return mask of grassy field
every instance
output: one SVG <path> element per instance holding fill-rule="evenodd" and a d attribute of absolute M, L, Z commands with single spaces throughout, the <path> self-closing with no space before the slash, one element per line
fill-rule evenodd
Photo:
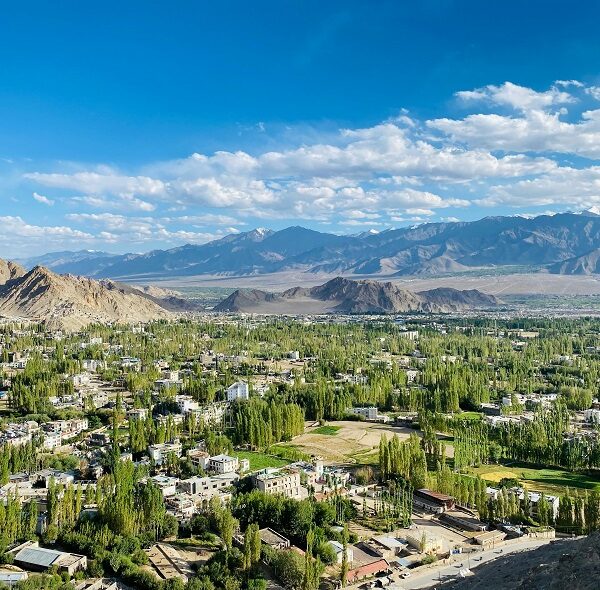
<path fill-rule="evenodd" d="M 311 434 L 326 435 L 332 436 L 337 434 L 341 428 L 340 426 L 326 425 L 317 428 L 311 431 Z"/>
<path fill-rule="evenodd" d="M 282 467 L 288 464 L 290 462 L 277 456 L 264 453 L 251 451 L 236 451 L 232 454 L 240 459 L 248 459 L 250 463 L 250 470 L 253 471 L 259 470 L 271 467 L 274 468 Z"/>
<path fill-rule="evenodd" d="M 469 469 L 473 473 L 479 475 L 485 480 L 492 483 L 497 483 L 504 478 L 516 478 L 529 490 L 561 495 L 565 493 L 565 488 L 594 489 L 600 490 L 600 479 L 585 474 L 568 472 L 558 469 L 547 468 L 537 469 L 517 464 L 509 465 L 486 465 Z"/>
<path fill-rule="evenodd" d="M 460 418 L 466 420 L 479 421 L 482 417 L 482 413 L 473 411 L 464 411 L 457 415 L 459 419 Z"/>

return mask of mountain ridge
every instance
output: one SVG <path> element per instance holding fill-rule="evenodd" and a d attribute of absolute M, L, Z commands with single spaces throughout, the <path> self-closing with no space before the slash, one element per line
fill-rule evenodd
<path fill-rule="evenodd" d="M 155 297 L 128 286 L 122 285 L 110 280 L 98 281 L 89 278 L 70 275 L 60 275 L 42 266 L 36 266 L 28 272 L 20 273 L 18 267 L 11 277 L 4 275 L 0 279 L 0 316 L 11 318 L 25 318 L 35 321 L 41 321 L 50 329 L 77 330 L 91 323 L 136 323 L 159 319 L 168 319 L 172 317 L 167 305 L 160 305 Z M 9 268 L 12 263 L 0 260 L 0 270 L 5 267 Z"/>
<path fill-rule="evenodd" d="M 474 289 L 463 291 L 450 288 L 439 288 L 427 291 L 414 292 L 400 287 L 393 283 L 370 280 L 354 280 L 341 277 L 337 277 L 319 286 L 307 288 L 293 287 L 281 293 L 273 293 L 256 289 L 235 291 L 213 308 L 214 312 L 269 313 L 376 313 L 380 314 L 413 312 L 434 313 L 447 313 L 471 309 L 495 308 L 501 302 L 495 297 Z"/>
<path fill-rule="evenodd" d="M 151 280 L 159 278 L 201 276 L 243 277 L 291 271 L 310 273 L 333 273 L 354 276 L 435 276 L 466 271 L 516 267 L 540 270 L 560 274 L 589 274 L 600 271 L 600 266 L 590 263 L 566 263 L 600 249 L 600 217 L 592 212 L 526 217 L 492 216 L 474 221 L 424 223 L 419 225 L 376 232 L 363 232 L 353 235 L 340 235 L 294 226 L 277 231 L 261 228 L 241 233 L 231 234 L 202 245 L 187 244 L 166 250 L 155 250 L 141 254 L 132 253 L 119 255 L 80 251 L 69 258 L 66 252 L 45 255 L 45 259 L 56 272 L 122 280 Z"/>

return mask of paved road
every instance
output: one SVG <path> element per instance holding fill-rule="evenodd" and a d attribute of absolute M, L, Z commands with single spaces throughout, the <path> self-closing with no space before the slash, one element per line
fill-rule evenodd
<path fill-rule="evenodd" d="M 414 571 L 409 579 L 399 581 L 395 586 L 406 590 L 415 590 L 434 586 L 440 581 L 445 582 L 457 578 L 460 570 L 468 568 L 469 564 L 471 570 L 475 570 L 478 566 L 491 561 L 499 557 L 512 553 L 535 549 L 550 542 L 550 539 L 536 539 L 523 541 L 517 540 L 508 542 L 501 548 L 491 549 L 471 554 L 464 554 L 456 556 L 453 564 L 441 564 L 435 567 L 426 569 L 422 572 Z"/>

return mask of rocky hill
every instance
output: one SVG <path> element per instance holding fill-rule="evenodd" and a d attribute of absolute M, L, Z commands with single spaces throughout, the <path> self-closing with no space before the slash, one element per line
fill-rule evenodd
<path fill-rule="evenodd" d="M 393 283 L 368 280 L 354 280 L 338 277 L 322 285 L 310 288 L 295 287 L 279 294 L 256 290 L 237 290 L 217 305 L 213 310 L 219 312 L 280 313 L 292 314 L 309 313 L 393 313 L 416 312 L 447 313 L 470 309 L 493 308 L 500 302 L 494 297 L 475 290 L 463 291 L 447 288 L 418 292 L 413 292 L 399 287 Z"/>
<path fill-rule="evenodd" d="M 584 254 L 550 266 L 549 271 L 556 274 L 579 275 L 583 275 L 600 274 L 600 247 Z"/>
<path fill-rule="evenodd" d="M 22 275 L 18 268 L 13 270 L 13 277 L 6 280 L 0 286 L 0 316 L 26 318 L 44 322 L 48 327 L 75 330 L 94 322 L 106 322 L 135 323 L 171 317 L 171 314 L 154 300 L 134 289 L 119 285 L 111 281 L 95 281 L 87 278 L 56 274 L 46 268 L 39 266 Z M 10 263 L 1 262 L 0 268 L 11 268 Z"/>
<path fill-rule="evenodd" d="M 9 280 L 20 277 L 26 274 L 27 271 L 21 266 L 13 262 L 0 259 L 0 284 L 4 284 Z"/>
<path fill-rule="evenodd" d="M 600 586 L 600 533 L 595 533 L 586 538 L 558 540 L 534 550 L 510 554 L 475 568 L 472 576 L 442 585 L 445 590 L 490 590 L 494 589 L 551 590 L 597 590 Z"/>

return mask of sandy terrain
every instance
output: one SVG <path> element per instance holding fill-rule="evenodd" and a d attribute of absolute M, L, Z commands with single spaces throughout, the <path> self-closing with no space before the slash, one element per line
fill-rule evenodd
<path fill-rule="evenodd" d="M 412 429 L 376 423 L 346 421 L 330 422 L 327 425 L 340 427 L 336 434 L 330 435 L 313 433 L 318 427 L 311 426 L 307 427 L 304 433 L 293 439 L 292 444 L 304 452 L 317 456 L 321 456 L 325 461 L 339 463 L 354 463 L 369 462 L 369 456 L 377 452 L 381 437 L 385 434 L 388 440 L 396 433 L 402 441 L 408 439 L 411 433 L 418 432 Z"/>

